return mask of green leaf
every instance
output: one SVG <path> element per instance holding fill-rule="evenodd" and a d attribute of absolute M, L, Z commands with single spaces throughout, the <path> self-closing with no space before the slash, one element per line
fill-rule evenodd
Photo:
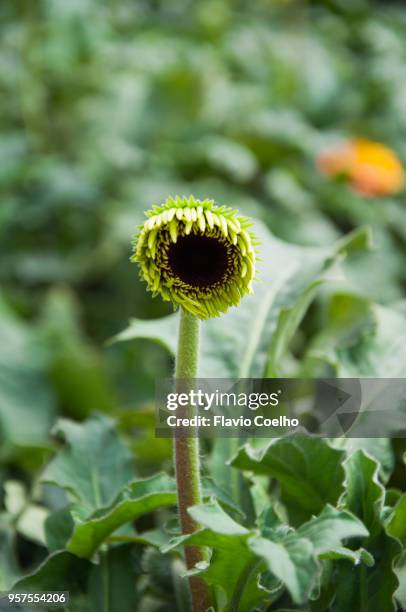
<path fill-rule="evenodd" d="M 7 521 L 0 514 L 0 592 L 10 590 L 17 579 L 20 573 L 15 555 L 14 549 L 13 532 Z"/>
<path fill-rule="evenodd" d="M 79 306 L 72 291 L 65 288 L 54 288 L 48 294 L 43 309 L 40 324 L 40 332 L 49 354 L 49 372 L 53 387 L 65 415 L 80 419 L 84 418 L 92 411 L 107 412 L 112 411 L 116 403 L 108 372 L 100 354 L 95 349 L 85 336 L 80 326 Z"/>
<path fill-rule="evenodd" d="M 305 603 L 317 583 L 319 574 L 319 566 L 316 562 L 316 557 L 329 553 L 336 558 L 354 556 L 356 554 L 339 547 L 344 539 L 369 535 L 362 523 L 347 511 L 339 511 L 328 504 L 320 514 L 302 525 L 295 531 L 290 531 L 286 533 L 286 529 L 279 525 L 274 529 L 267 529 L 267 538 L 253 538 L 249 540 L 249 547 L 266 561 L 268 569 L 286 585 L 295 603 Z M 357 560 L 361 559 L 361 554 L 357 554 Z M 365 553 L 362 558 L 366 558 Z"/>
<path fill-rule="evenodd" d="M 340 440 L 347 452 L 348 456 L 360 448 L 377 461 L 379 466 L 379 474 L 382 481 L 386 483 L 389 479 L 393 471 L 395 463 L 395 459 L 391 439 L 387 438 L 354 438 L 353 437 Z"/>
<path fill-rule="evenodd" d="M 212 556 L 209 565 L 201 567 L 191 573 L 200 575 L 210 585 L 215 586 L 219 603 L 224 599 L 223 592 L 228 606 L 220 606 L 220 609 L 234 610 L 252 610 L 260 603 L 269 598 L 267 591 L 258 585 L 258 572 L 266 568 L 259 563 L 255 555 L 248 547 L 248 539 L 250 534 L 218 534 L 214 530 L 206 529 L 187 540 L 187 544 L 194 544 L 213 548 Z"/>
<path fill-rule="evenodd" d="M 175 609 L 178 612 L 192 612 L 189 583 L 185 575 L 186 570 L 185 565 L 182 559 L 168 554 L 164 555 L 157 550 L 147 548 L 143 553 L 140 565 L 145 576 L 142 587 L 144 591 L 146 584 L 146 589 L 160 600 L 166 604 L 165 610 Z"/>
<path fill-rule="evenodd" d="M 56 590 L 61 591 L 66 590 L 75 593 L 85 591 L 87 576 L 91 566 L 89 562 L 78 558 L 66 551 L 63 551 L 50 554 L 39 566 L 35 571 L 20 579 L 14 584 L 13 589 L 16 590 L 20 589 L 30 591 L 49 591 Z"/>
<path fill-rule="evenodd" d="M 315 514 L 319 514 L 327 503 L 334 505 L 343 490 L 344 472 L 342 463 L 345 453 L 332 447 L 323 439 L 294 436 L 271 441 L 265 449 L 259 451 L 247 445 L 243 447 L 233 459 L 231 465 L 242 470 L 248 470 L 258 474 L 262 474 L 276 478 L 280 484 L 282 501 L 286 504 L 289 516 L 293 524 L 297 524 L 306 520 Z"/>
<path fill-rule="evenodd" d="M 268 569 L 285 584 L 292 598 L 295 603 L 303 603 L 307 600 L 314 585 L 318 571 L 318 567 L 314 557 L 314 550 L 310 541 L 303 538 L 294 537 L 286 538 L 283 542 L 277 543 L 261 537 L 254 537 L 249 540 L 249 547 L 255 554 L 264 560 Z"/>
<path fill-rule="evenodd" d="M 403 298 L 404 294 L 400 282 L 404 274 L 404 261 L 402 252 L 399 248 L 396 238 L 386 228 L 381 225 L 375 209 L 369 222 L 372 227 L 374 250 L 370 253 L 362 253 L 345 263 L 346 275 L 350 285 L 354 288 L 356 293 L 369 296 L 375 303 L 391 303 Z M 403 212 L 403 225 L 404 227 L 405 216 Z M 380 282 L 375 282 L 378 277 Z M 369 223 L 365 219 L 364 223 Z"/>
<path fill-rule="evenodd" d="M 288 530 L 272 517 L 272 523 L 275 527 L 267 527 L 263 537 L 237 523 L 221 509 L 217 502 L 213 502 L 189 508 L 189 514 L 204 527 L 200 532 L 189 536 L 177 538 L 164 548 L 165 552 L 185 543 L 207 546 L 213 549 L 210 564 L 196 569 L 194 573 L 198 572 L 208 583 L 224 590 L 227 598 L 229 609 L 248 610 L 254 605 L 269 598 L 269 594 L 258 589 L 259 574 L 267 569 L 280 581 L 285 585 L 296 603 L 305 603 L 317 582 L 320 568 L 315 557 L 328 552 L 334 553 L 334 558 L 351 558 L 353 562 L 370 559 L 365 552 L 354 553 L 346 549 L 339 549 L 342 541 L 348 538 L 366 536 L 368 532 L 359 520 L 347 511 L 340 511 L 327 505 L 321 514 L 303 525 L 296 531 Z"/>
<path fill-rule="evenodd" d="M 123 525 L 143 515 L 165 506 L 175 506 L 177 501 L 175 481 L 165 474 L 160 474 L 144 480 L 135 481 L 126 486 L 111 505 L 100 509 L 83 521 L 73 512 L 74 525 L 73 532 L 67 544 L 68 550 L 80 557 L 91 558 L 102 542 L 111 534 Z"/>
<path fill-rule="evenodd" d="M 102 553 L 99 565 L 93 565 L 89 575 L 88 584 L 88 597 L 92 610 L 105 610 L 109 612 L 132 612 L 137 609 L 140 602 L 140 595 L 136 590 L 136 585 L 134 568 L 135 562 L 134 547 L 130 545 L 122 545 L 110 549 Z"/>
<path fill-rule="evenodd" d="M 217 502 L 213 502 L 190 508 L 189 512 L 204 528 L 191 536 L 183 536 L 176 538 L 161 550 L 166 552 L 184 544 L 206 546 L 212 549 L 212 555 L 209 563 L 196 568 L 192 573 L 201 575 L 207 583 L 216 589 L 219 610 L 249 610 L 254 609 L 256 605 L 268 598 L 268 592 L 258 586 L 258 576 L 260 565 L 254 554 L 247 546 L 247 542 L 252 533 L 236 522 L 224 512 Z"/>
<path fill-rule="evenodd" d="M 0 335 L 2 339 L 0 351 L 0 460 L 24 457 L 27 465 L 30 469 L 44 456 L 44 449 L 49 449 L 49 434 L 55 410 L 54 402 L 47 375 L 47 356 L 34 330 L 18 320 L 1 300 L 0 303 Z"/>
<path fill-rule="evenodd" d="M 389 521 L 387 525 L 387 531 L 391 536 L 396 538 L 402 543 L 403 547 L 406 547 L 406 493 L 400 499 L 394 509 Z"/>
<path fill-rule="evenodd" d="M 159 548 L 169 543 L 172 536 L 161 529 L 152 529 L 154 530 L 144 531 L 141 533 L 135 533 L 133 532 L 128 535 L 124 533 L 118 533 L 115 535 L 111 535 L 108 539 L 108 543 L 136 543 L 150 546 L 155 548 Z"/>
<path fill-rule="evenodd" d="M 156 342 L 161 345 L 172 354 L 175 355 L 177 346 L 177 331 L 179 324 L 178 315 L 176 313 L 163 318 L 148 320 L 131 319 L 129 326 L 122 332 L 118 334 L 111 340 L 112 342 L 133 340 L 134 339 L 147 339 Z"/>
<path fill-rule="evenodd" d="M 385 532 L 383 524 L 383 516 L 384 490 L 378 479 L 378 463 L 362 450 L 358 450 L 345 461 L 346 478 L 345 482 L 346 490 L 339 502 L 361 519 L 370 532 L 370 537 L 363 539 L 363 545 L 374 558 L 375 564 L 372 568 L 354 566 L 346 561 L 338 561 L 335 579 L 336 589 L 336 598 L 332 610 L 336 612 L 343 610 L 368 610 L 368 612 L 379 612 L 383 610 L 394 610 L 393 597 L 398 586 L 398 582 L 394 569 L 394 561 L 398 556 L 401 549 L 399 542 Z"/>
<path fill-rule="evenodd" d="M 241 518 L 245 516 L 244 509 L 237 505 L 229 495 L 226 488 L 219 487 L 212 478 L 202 478 L 202 490 L 203 498 L 206 499 L 211 497 L 215 497 L 223 506 L 234 513 Z M 248 485 L 247 486 L 247 490 L 249 490 Z"/>
<path fill-rule="evenodd" d="M 374 559 L 369 552 L 362 548 L 358 550 L 354 551 L 350 549 L 342 547 L 331 548 L 329 551 L 320 554 L 319 557 L 320 559 L 331 560 L 347 560 L 351 561 L 355 565 L 359 565 L 360 563 L 364 563 L 371 568 L 374 564 Z"/>
<path fill-rule="evenodd" d="M 368 547 L 375 560 L 375 565 L 371 569 L 365 565 L 354 567 L 353 563 L 346 561 L 338 561 L 335 577 L 336 595 L 332 608 L 332 612 L 341 612 L 345 610 L 353 610 L 369 612 L 380 612 L 384 610 L 390 612 L 395 610 L 394 601 L 394 594 L 398 586 L 398 580 L 393 569 L 394 562 L 400 551 L 400 546 L 397 541 L 389 537 L 383 531 Z"/>
<path fill-rule="evenodd" d="M 242 535 L 248 533 L 247 529 L 236 522 L 229 515 L 224 512 L 216 501 L 213 502 L 192 507 L 188 509 L 189 513 L 196 522 L 205 527 L 211 528 L 215 523 L 215 532 L 221 534 Z"/>
<path fill-rule="evenodd" d="M 213 448 L 209 459 L 210 471 L 216 484 L 223 490 L 227 492 L 228 495 L 240 509 L 246 517 L 248 523 L 253 523 L 255 519 L 255 514 L 251 492 L 249 484 L 242 474 L 237 470 L 230 470 L 228 462 L 231 457 L 236 453 L 242 442 L 240 439 L 226 437 L 214 440 Z"/>
<path fill-rule="evenodd" d="M 141 515 L 162 507 L 176 504 L 176 489 L 174 480 L 163 474 L 144 480 L 129 482 L 133 475 L 131 454 L 118 437 L 111 419 L 103 416 L 97 416 L 80 425 L 66 420 L 59 421 L 58 431 L 63 433 L 68 446 L 61 450 L 46 469 L 43 475 L 43 481 L 52 483 L 68 491 L 77 502 L 67 509 L 63 509 L 51 515 L 47 523 L 47 538 L 52 549 L 64 547 L 81 557 L 91 557 L 103 541 L 117 529 Z"/>
<path fill-rule="evenodd" d="M 346 477 L 345 482 L 346 489 L 341 501 L 352 513 L 359 517 L 370 532 L 371 537 L 380 532 L 382 528 L 381 523 L 381 518 L 384 500 L 384 487 L 379 483 L 378 476 L 378 463 L 371 457 L 367 455 L 361 448 L 351 455 L 346 461 L 344 465 Z"/>
<path fill-rule="evenodd" d="M 28 539 L 43 545 L 45 544 L 44 524 L 49 512 L 46 508 L 37 504 L 28 495 L 24 486 L 20 481 L 10 480 L 4 483 L 5 498 L 4 503 L 9 515 L 12 519 L 16 531 Z"/>
<path fill-rule="evenodd" d="M 300 526 L 296 532 L 298 536 L 306 538 L 312 542 L 316 554 L 322 554 L 335 549 L 339 546 L 342 540 L 354 537 L 364 537 L 368 536 L 368 531 L 361 521 L 349 512 L 344 510 L 340 511 L 329 505 L 327 505 L 320 514 L 309 521 Z"/>
<path fill-rule="evenodd" d="M 191 608 L 189 585 L 183 574 L 184 570 L 184 566 L 181 560 L 177 558 L 173 559 L 171 564 L 172 572 L 173 586 L 175 594 L 177 612 L 190 612 Z"/>
<path fill-rule="evenodd" d="M 328 313 L 328 323 L 314 341 L 312 346 L 307 355 L 307 359 L 326 363 L 334 369 L 334 375 L 341 378 L 362 377 L 400 378 L 406 375 L 406 316 L 402 311 L 372 303 L 364 298 L 352 295 L 340 294 L 333 298 Z"/>
<path fill-rule="evenodd" d="M 199 377 L 225 377 L 238 378 L 263 376 L 268 359 L 268 353 L 271 342 L 271 357 L 281 358 L 295 330 L 299 324 L 314 294 L 316 287 L 327 278 L 326 274 L 330 268 L 348 252 L 366 248 L 369 243 L 369 234 L 364 230 L 357 231 L 330 248 L 307 248 L 285 243 L 274 236 L 258 222 L 255 229 L 261 240 L 260 252 L 271 255 L 264 258 L 260 265 L 260 279 L 255 286 L 254 295 L 246 297 L 238 308 L 231 309 L 225 316 L 206 321 L 201 341 L 201 361 Z M 151 321 L 133 320 L 125 331 L 116 336 L 115 340 L 130 340 L 136 338 L 148 338 L 158 341 L 174 354 L 178 315 L 172 315 L 163 319 Z M 268 367 L 277 367 L 273 363 Z"/>
<path fill-rule="evenodd" d="M 72 512 L 73 505 L 68 505 L 49 514 L 45 522 L 45 535 L 47 546 L 50 551 L 57 551 L 65 548 L 67 542 L 71 536 L 73 530 L 74 524 L 71 512 Z"/>
<path fill-rule="evenodd" d="M 250 149 L 238 143 L 234 140 L 218 136 L 211 136 L 199 140 L 198 146 L 198 150 L 203 159 L 207 159 L 207 162 L 214 168 L 230 176 L 231 179 L 240 182 L 245 182 L 253 178 L 257 170 L 257 161 Z"/>
<path fill-rule="evenodd" d="M 315 295 L 319 286 L 329 279 L 327 273 L 337 260 L 345 256 L 350 252 L 366 249 L 370 247 L 370 237 L 367 231 L 362 230 L 351 234 L 336 243 L 334 252 L 324 262 L 318 274 L 315 274 L 307 280 L 307 284 L 295 298 L 292 304 L 285 305 L 281 308 L 276 328 L 270 342 L 268 356 L 267 366 L 265 376 L 270 377 L 277 377 L 281 373 L 279 365 L 292 338 Z"/>
<path fill-rule="evenodd" d="M 88 515 L 100 508 L 110 504 L 122 488 L 126 484 L 133 478 L 132 457 L 129 451 L 118 436 L 114 428 L 114 422 L 109 418 L 102 416 L 95 416 L 84 423 L 79 424 L 65 419 L 59 420 L 55 428 L 55 432 L 61 434 L 67 443 L 66 447 L 60 451 L 47 467 L 42 476 L 42 481 L 54 484 L 68 491 L 72 496 L 74 500 L 80 503 L 83 515 Z"/>
<path fill-rule="evenodd" d="M 374 318 L 374 330 L 372 334 L 362 337 L 357 345 L 347 350 L 343 349 L 339 351 L 339 358 L 342 365 L 340 375 L 348 377 L 360 376 L 369 377 L 389 377 L 393 378 L 406 376 L 406 315 L 397 311 L 384 306 L 373 305 L 370 310 Z"/>
<path fill-rule="evenodd" d="M 406 609 L 406 559 L 403 559 L 400 564 L 396 567 L 395 572 L 397 576 L 399 583 L 398 589 L 395 594 L 396 599 L 400 604 L 400 605 L 404 607 L 400 609 Z"/>

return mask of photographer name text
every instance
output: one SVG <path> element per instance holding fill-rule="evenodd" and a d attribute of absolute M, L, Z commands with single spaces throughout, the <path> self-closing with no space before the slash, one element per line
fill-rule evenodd
<path fill-rule="evenodd" d="M 254 427 L 294 428 L 299 426 L 299 419 L 295 418 L 290 418 L 284 415 L 276 417 L 265 417 L 262 415 L 255 415 L 254 417 L 240 416 L 235 418 L 222 415 L 214 415 L 208 416 L 196 415 L 192 417 L 178 417 L 175 415 L 170 415 L 166 420 L 168 427 L 179 428 L 188 427 L 192 428 L 211 427 L 234 428 L 243 427 L 247 428 Z"/>
<path fill-rule="evenodd" d="M 281 390 L 270 393 L 231 393 L 216 391 L 210 393 L 192 389 L 187 392 L 175 393 L 169 393 L 166 398 L 166 409 L 171 412 L 179 410 L 180 414 L 172 414 L 166 417 L 166 425 L 172 428 L 255 428 L 261 427 L 284 428 L 294 428 L 299 426 L 299 420 L 295 418 L 290 418 L 285 415 L 271 416 L 245 414 L 233 417 L 218 413 L 225 409 L 230 409 L 254 411 L 265 408 L 275 409 L 279 405 Z M 196 414 L 196 411 L 202 411 L 206 414 Z M 193 417 L 189 412 L 193 408 Z"/>

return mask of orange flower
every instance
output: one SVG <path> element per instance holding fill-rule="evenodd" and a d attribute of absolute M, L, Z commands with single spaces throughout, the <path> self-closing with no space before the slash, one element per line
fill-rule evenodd
<path fill-rule="evenodd" d="M 317 165 L 321 172 L 329 176 L 345 175 L 355 191 L 365 196 L 383 196 L 397 193 L 403 188 L 405 176 L 403 167 L 398 157 L 391 149 L 380 143 L 363 139 L 354 139 L 320 154 L 317 159 Z"/>

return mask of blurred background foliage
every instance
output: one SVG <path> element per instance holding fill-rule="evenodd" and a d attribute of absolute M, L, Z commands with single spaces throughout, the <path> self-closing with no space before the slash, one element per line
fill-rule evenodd
<path fill-rule="evenodd" d="M 109 0 L 2 0 L 0 7 L 0 191 L 0 286 L 0 481 L 16 478 L 30 488 L 37 471 L 55 447 L 49 431 L 58 414 L 81 420 L 96 410 L 117 416 L 124 433 L 146 427 L 146 435 L 129 439 L 139 458 L 139 470 L 149 472 L 170 460 L 170 448 L 166 440 L 154 440 L 150 410 L 154 377 L 171 371 L 170 357 L 161 346 L 143 340 L 106 346 L 107 340 L 126 326 L 129 318 L 151 319 L 171 312 L 165 304 L 150 298 L 129 261 L 131 236 L 145 209 L 172 193 L 211 197 L 262 220 L 276 237 L 301 246 L 327 246 L 352 229 L 366 224 L 372 228 L 376 251 L 352 256 L 346 266 L 349 283 L 358 297 L 345 309 L 345 298 L 330 300 L 326 292 L 311 306 L 296 340 L 300 355 L 329 321 L 331 343 L 336 341 L 339 326 L 363 315 L 366 299 L 386 306 L 404 299 L 405 284 L 406 220 L 405 192 L 393 197 L 366 198 L 354 192 L 345 180 L 322 177 L 315 164 L 318 153 L 342 139 L 359 135 L 386 143 L 406 163 L 406 9 L 402 2 L 355 0 L 253 0 L 249 2 L 225 0 Z M 24 533 L 21 542 L 30 563 L 41 550 L 27 547 Z M 49 492 L 51 508 L 59 506 Z M 272 252 L 264 252 L 262 259 L 272 258 Z"/>

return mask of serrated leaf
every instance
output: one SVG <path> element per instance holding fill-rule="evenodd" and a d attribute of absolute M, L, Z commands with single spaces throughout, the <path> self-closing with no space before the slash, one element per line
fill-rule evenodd
<path fill-rule="evenodd" d="M 335 578 L 336 590 L 336 598 L 332 610 L 338 612 L 344 609 L 366 609 L 370 612 L 379 612 L 383 610 L 394 610 L 394 594 L 398 586 L 398 581 L 393 568 L 394 562 L 401 549 L 399 542 L 385 532 L 383 520 L 384 489 L 378 479 L 378 463 L 362 450 L 358 450 L 345 461 L 346 478 L 345 482 L 346 490 L 339 502 L 361 519 L 370 532 L 370 537 L 363 539 L 363 545 L 373 557 L 375 562 L 374 566 L 370 568 L 363 566 L 354 568 L 348 561 L 339 561 Z"/>
<path fill-rule="evenodd" d="M 52 483 L 67 490 L 78 502 L 52 515 L 47 524 L 47 536 L 52 549 L 64 547 L 81 557 L 92 557 L 99 546 L 105 539 L 120 527 L 140 516 L 162 506 L 176 505 L 176 489 L 174 480 L 163 474 L 144 480 L 129 482 L 132 476 L 132 456 L 119 438 L 110 419 L 104 416 L 96 416 L 81 425 L 65 420 L 59 422 L 58 431 L 63 433 L 68 444 L 56 457 L 43 473 L 43 481 Z"/>
<path fill-rule="evenodd" d="M 390 535 L 398 539 L 402 543 L 403 547 L 406 547 L 406 493 L 400 499 L 393 510 L 393 512 L 387 525 L 387 530 Z"/>
<path fill-rule="evenodd" d="M 352 438 L 343 439 L 339 442 L 343 443 L 346 450 L 349 455 L 359 449 L 363 450 L 377 461 L 379 465 L 379 475 L 383 482 L 387 482 L 394 468 L 395 460 L 391 439 L 387 438 Z"/>
<path fill-rule="evenodd" d="M 344 473 L 342 463 L 345 453 L 332 447 L 323 439 L 292 436 L 271 441 L 265 449 L 258 451 L 248 445 L 244 446 L 232 460 L 230 465 L 243 470 L 248 470 L 258 474 L 263 474 L 276 478 L 280 484 L 282 501 L 286 504 L 290 519 L 295 524 L 302 522 L 315 514 L 319 514 L 327 503 L 335 504 L 343 489 Z"/>
<path fill-rule="evenodd" d="M 380 612 L 385 611 L 390 612 L 395 610 L 394 594 L 398 586 L 398 580 L 393 569 L 394 562 L 401 549 L 399 543 L 383 532 L 368 546 L 375 560 L 374 567 L 355 566 L 349 561 L 338 561 L 335 577 L 336 595 L 332 608 L 332 612 L 341 612 L 345 610 L 368 610 L 368 612 Z"/>
<path fill-rule="evenodd" d="M 217 502 L 191 507 L 188 512 L 203 526 L 202 530 L 191 536 L 177 538 L 164 548 L 166 551 L 185 543 L 207 546 L 213 549 L 211 561 L 208 565 L 196 570 L 208 583 L 224 590 L 228 601 L 228 609 L 248 610 L 250 605 L 269 599 L 269 593 L 261 591 L 259 587 L 259 574 L 267 569 L 280 581 L 285 585 L 296 603 L 305 603 L 317 582 L 320 569 L 316 559 L 317 555 L 334 550 L 336 558 L 351 558 L 355 563 L 355 553 L 346 550 L 338 551 L 343 540 L 354 537 L 366 536 L 368 532 L 359 520 L 348 512 L 327 506 L 319 516 L 302 525 L 297 531 L 288 530 L 277 521 L 272 520 L 273 528 L 268 527 L 265 531 L 267 536 L 261 536 L 237 523 L 221 509 Z M 356 561 L 365 560 L 367 555 L 358 554 Z"/>
<path fill-rule="evenodd" d="M 312 542 L 316 554 L 322 554 L 335 549 L 339 546 L 342 540 L 354 537 L 364 537 L 368 536 L 368 531 L 362 522 L 349 512 L 337 510 L 328 504 L 320 514 L 309 521 L 300 526 L 296 532 L 298 536 L 306 538 Z"/>
<path fill-rule="evenodd" d="M 358 550 L 354 551 L 350 549 L 342 547 L 336 547 L 338 548 L 333 548 L 326 552 L 320 554 L 319 557 L 326 560 L 350 560 L 355 566 L 361 563 L 364 563 L 371 568 L 374 564 L 374 559 L 369 552 L 362 548 Z"/>
<path fill-rule="evenodd" d="M 247 543 L 250 533 L 220 534 L 207 528 L 186 539 L 187 544 L 205 546 L 213 549 L 212 556 L 208 565 L 194 571 L 193 574 L 198 574 L 210 585 L 214 586 L 220 591 L 224 591 L 229 606 L 223 609 L 231 609 L 238 604 L 240 610 L 251 609 L 269 597 L 267 592 L 259 586 L 257 575 L 261 568 L 254 554 L 248 547 Z"/>
<path fill-rule="evenodd" d="M 64 419 L 58 421 L 55 431 L 63 436 L 67 444 L 56 456 L 47 467 L 42 476 L 42 481 L 54 484 L 68 491 L 74 500 L 80 503 L 83 515 L 88 515 L 100 508 L 110 504 L 122 488 L 126 484 L 133 478 L 132 459 L 131 454 L 118 436 L 114 428 L 114 423 L 111 419 L 104 416 L 98 415 L 81 424 Z"/>
<path fill-rule="evenodd" d="M 264 560 L 268 569 L 285 584 L 292 598 L 295 603 L 304 603 L 307 599 L 314 585 L 318 571 L 318 566 L 314 557 L 314 550 L 310 541 L 302 538 L 295 537 L 287 538 L 282 542 L 276 542 L 260 537 L 254 537 L 249 540 L 248 544 L 251 550 L 258 556 Z"/>
<path fill-rule="evenodd" d="M 378 463 L 371 457 L 366 455 L 364 451 L 360 449 L 351 455 L 346 461 L 344 465 L 346 475 L 345 484 L 346 489 L 341 502 L 354 514 L 360 518 L 369 531 L 372 537 L 381 531 L 381 518 L 384 499 L 384 489 L 378 479 Z"/>
<path fill-rule="evenodd" d="M 194 569 L 193 574 L 199 574 L 210 585 L 217 589 L 219 603 L 225 597 L 227 603 L 223 606 L 219 604 L 219 610 L 232 609 L 251 610 L 260 602 L 268 597 L 267 591 L 259 587 L 256 569 L 257 561 L 254 554 L 247 546 L 247 542 L 252 533 L 227 515 L 215 501 L 208 504 L 204 504 L 190 508 L 189 512 L 204 528 L 192 535 L 175 538 L 169 545 L 164 547 L 162 551 L 166 552 L 186 543 L 193 545 L 206 546 L 212 549 L 212 556 L 209 563 L 203 567 Z M 223 598 L 220 593 L 224 593 Z"/>
<path fill-rule="evenodd" d="M 67 544 L 68 550 L 80 557 L 91 558 L 102 542 L 111 534 L 123 525 L 143 515 L 162 507 L 176 505 L 177 498 L 175 481 L 164 473 L 147 479 L 133 482 L 126 486 L 111 505 L 100 509 L 85 520 L 80 520 L 79 516 L 74 516 L 74 526 L 72 534 Z"/>
<path fill-rule="evenodd" d="M 369 535 L 362 522 L 348 512 L 339 510 L 327 505 L 320 514 L 302 525 L 295 531 L 286 532 L 280 525 L 273 530 L 267 529 L 267 538 L 254 538 L 249 541 L 249 547 L 266 560 L 268 568 L 272 573 L 284 583 L 296 603 L 305 603 L 309 597 L 313 589 L 317 585 L 320 568 L 316 561 L 316 557 L 334 551 L 336 555 L 342 541 L 351 538 Z"/>

